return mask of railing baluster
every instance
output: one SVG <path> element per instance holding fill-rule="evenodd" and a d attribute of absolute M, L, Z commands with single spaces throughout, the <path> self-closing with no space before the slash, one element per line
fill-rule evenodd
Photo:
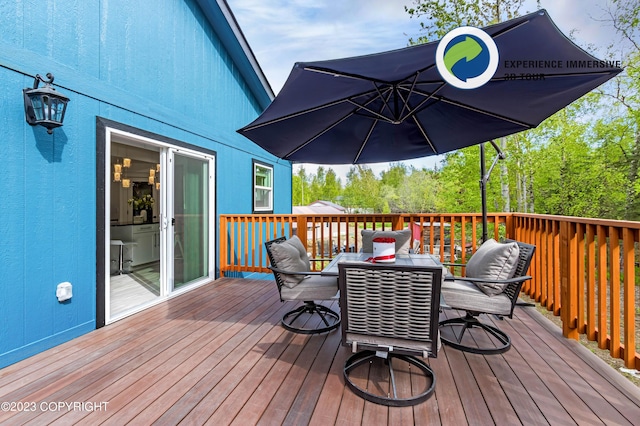
<path fill-rule="evenodd" d="M 609 230 L 609 303 L 610 309 L 609 313 L 610 323 L 609 331 L 610 337 L 610 353 L 613 358 L 620 358 L 620 265 L 620 249 L 618 228 L 610 225 Z"/>
<path fill-rule="evenodd" d="M 588 339 L 592 341 L 596 340 L 596 297 L 595 274 L 596 270 L 595 245 L 595 225 L 589 224 L 586 231 L 586 262 L 587 280 L 586 284 L 587 306 L 586 320 L 587 324 L 586 334 Z"/>
<path fill-rule="evenodd" d="M 607 331 L 607 246 L 606 229 L 604 225 L 599 225 L 597 229 L 598 247 L 598 321 L 598 344 L 601 349 L 606 349 L 608 344 Z"/>
<path fill-rule="evenodd" d="M 625 227 L 623 233 L 624 290 L 623 308 L 624 322 L 624 352 L 622 356 L 626 365 L 635 365 L 634 369 L 639 367 L 635 363 L 635 350 L 636 346 L 635 337 L 635 306 L 634 302 L 635 298 L 635 232 Z"/>

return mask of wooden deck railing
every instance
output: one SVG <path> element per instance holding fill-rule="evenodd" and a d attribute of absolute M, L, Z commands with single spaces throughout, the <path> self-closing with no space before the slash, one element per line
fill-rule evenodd
<path fill-rule="evenodd" d="M 582 333 L 590 340 L 598 342 L 600 348 L 609 350 L 612 357 L 623 359 L 628 368 L 640 369 L 640 353 L 636 330 L 640 327 L 640 292 L 637 282 L 640 235 L 640 222 L 633 222 L 513 213 L 491 213 L 488 218 L 489 236 L 497 239 L 506 237 L 536 245 L 537 249 L 530 270 L 533 279 L 525 284 L 523 291 L 551 312 L 561 317 L 564 336 L 575 339 Z M 416 248 L 438 254 L 443 261 L 453 258 L 463 264 L 481 243 L 481 214 L 447 214 L 429 215 L 381 214 L 377 215 L 220 215 L 219 266 L 220 274 L 226 276 L 242 276 L 250 272 L 270 273 L 264 248 L 264 242 L 282 235 L 289 236 L 297 233 L 313 258 L 331 258 L 340 251 L 359 251 L 361 246 L 360 230 L 365 229 L 398 230 L 410 226 L 417 239 Z"/>

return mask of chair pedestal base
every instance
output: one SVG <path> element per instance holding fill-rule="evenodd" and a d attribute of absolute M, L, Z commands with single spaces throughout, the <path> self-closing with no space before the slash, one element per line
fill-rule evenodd
<path fill-rule="evenodd" d="M 357 395 L 368 401 L 382 405 L 400 407 L 416 405 L 426 400 L 431 397 L 435 389 L 436 378 L 434 372 L 426 363 L 415 357 L 390 353 L 387 359 L 379 358 L 374 351 L 370 351 L 364 350 L 353 355 L 346 361 L 343 373 L 347 386 Z M 350 373 L 358 367 L 369 362 L 374 369 L 376 364 L 384 363 L 388 367 L 389 375 L 389 391 L 387 395 L 383 395 L 372 393 L 367 389 L 380 389 L 380 383 L 373 382 L 372 379 L 367 380 L 366 388 L 363 388 L 354 383 L 350 378 Z M 397 395 L 393 365 L 395 360 L 400 360 L 410 364 L 411 372 L 412 375 L 419 374 L 426 378 L 427 388 L 419 393 L 400 397 Z M 417 370 L 413 369 L 413 366 L 417 367 Z"/>
<path fill-rule="evenodd" d="M 511 346 L 511 342 L 509 336 L 501 330 L 496 327 L 485 324 L 479 321 L 476 316 L 468 313 L 463 317 L 449 319 L 439 322 L 441 340 L 444 344 L 459 350 L 467 352 L 486 355 L 503 353 L 509 350 Z M 460 343 L 466 331 L 475 327 L 480 328 L 495 339 L 498 344 L 494 347 L 485 348 L 465 345 Z M 448 326 L 450 333 L 443 333 L 442 329 Z M 462 331 L 456 335 L 456 328 L 462 328 Z M 452 335 L 456 340 L 448 338 Z"/>
<path fill-rule="evenodd" d="M 305 301 L 304 304 L 296 309 L 289 312 L 284 315 L 281 322 L 283 327 L 290 331 L 303 334 L 315 334 L 329 332 L 340 326 L 340 317 L 338 313 L 322 305 L 319 305 L 312 301 Z M 319 315 L 322 321 L 319 327 L 315 328 L 309 328 L 299 327 L 293 324 L 304 314 L 312 315 L 316 314 Z"/>

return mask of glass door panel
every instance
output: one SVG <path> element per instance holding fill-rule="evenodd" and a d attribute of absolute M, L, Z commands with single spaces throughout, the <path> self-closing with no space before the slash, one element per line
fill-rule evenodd
<path fill-rule="evenodd" d="M 173 164 L 174 168 L 173 179 L 174 183 L 173 198 L 173 227 L 174 233 L 173 256 L 173 290 L 178 289 L 193 281 L 209 276 L 209 225 L 210 221 L 209 196 L 209 161 L 205 159 L 192 157 L 175 153 Z"/>
<path fill-rule="evenodd" d="M 156 301 L 162 296 L 161 263 L 160 253 L 161 233 L 159 222 L 162 203 L 156 174 L 159 170 L 160 156 L 160 149 L 152 146 L 132 145 L 112 141 L 110 149 L 110 162 L 108 182 L 109 194 L 109 225 L 107 239 L 110 243 L 108 257 L 110 268 L 109 272 L 107 321 L 124 316 Z"/>

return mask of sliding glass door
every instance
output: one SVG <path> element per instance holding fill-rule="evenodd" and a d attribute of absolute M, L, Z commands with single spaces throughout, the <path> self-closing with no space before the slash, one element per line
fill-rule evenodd
<path fill-rule="evenodd" d="M 104 304 L 105 323 L 112 322 L 144 309 L 168 298 L 214 279 L 214 250 L 215 246 L 214 205 L 214 156 L 137 136 L 112 131 L 107 133 L 110 141 L 105 178 L 107 183 L 106 204 L 111 207 L 105 212 L 107 264 Z"/>
<path fill-rule="evenodd" d="M 173 216 L 172 220 L 173 232 L 173 290 L 178 289 L 190 283 L 208 276 L 211 267 L 210 262 L 211 257 L 209 240 L 211 216 L 210 181 L 210 169 L 209 160 L 175 152 L 173 156 Z"/>

